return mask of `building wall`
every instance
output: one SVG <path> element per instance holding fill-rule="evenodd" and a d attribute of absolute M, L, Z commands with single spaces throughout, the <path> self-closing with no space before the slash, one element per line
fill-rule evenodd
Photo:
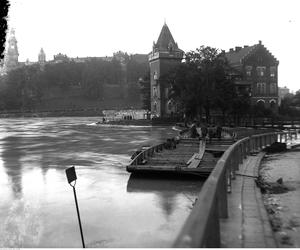
<path fill-rule="evenodd" d="M 259 47 L 257 51 L 250 56 L 244 60 L 243 67 L 243 78 L 247 80 L 251 85 L 251 99 L 253 106 L 259 102 L 264 103 L 265 108 L 271 108 L 275 111 L 277 111 L 278 105 L 278 64 L 266 50 L 264 47 Z"/>
<path fill-rule="evenodd" d="M 168 87 L 164 81 L 160 78 L 167 74 L 171 69 L 175 67 L 181 63 L 182 57 L 176 57 L 170 56 L 173 54 L 167 55 L 164 53 L 163 57 L 158 57 L 152 60 L 150 58 L 150 73 L 151 95 L 151 110 L 154 116 L 162 117 L 169 116 L 173 112 L 175 112 L 175 108 L 172 106 L 170 109 L 168 94 Z"/>

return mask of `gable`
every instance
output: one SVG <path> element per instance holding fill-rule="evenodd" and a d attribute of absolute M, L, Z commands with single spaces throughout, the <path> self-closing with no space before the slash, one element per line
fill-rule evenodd
<path fill-rule="evenodd" d="M 255 49 L 251 53 L 244 57 L 242 61 L 244 63 L 242 64 L 259 65 L 263 65 L 276 66 L 280 63 L 279 62 L 275 57 L 264 45 L 260 44 L 257 45 Z"/>

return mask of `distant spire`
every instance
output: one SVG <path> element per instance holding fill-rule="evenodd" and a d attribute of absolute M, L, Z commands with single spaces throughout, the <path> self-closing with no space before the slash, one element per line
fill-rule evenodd
<path fill-rule="evenodd" d="M 164 25 L 166 25 L 166 18 L 164 18 Z"/>

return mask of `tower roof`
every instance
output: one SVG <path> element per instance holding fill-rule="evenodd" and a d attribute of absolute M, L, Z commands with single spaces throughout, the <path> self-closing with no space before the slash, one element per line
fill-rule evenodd
<path fill-rule="evenodd" d="M 159 50 L 169 50 L 171 45 L 173 50 L 179 50 L 178 46 L 173 37 L 169 29 L 169 28 L 166 23 L 164 23 L 157 41 L 155 45 L 154 43 L 154 47 L 158 49 Z"/>

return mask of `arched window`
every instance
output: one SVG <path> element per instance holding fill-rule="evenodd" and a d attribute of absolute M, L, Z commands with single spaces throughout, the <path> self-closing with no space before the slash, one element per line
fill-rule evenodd
<path fill-rule="evenodd" d="M 269 101 L 270 107 L 271 109 L 275 109 L 276 105 L 276 100 L 273 99 Z"/>
<path fill-rule="evenodd" d="M 265 101 L 261 99 L 257 101 L 257 105 L 260 107 L 264 108 L 265 106 Z"/>

